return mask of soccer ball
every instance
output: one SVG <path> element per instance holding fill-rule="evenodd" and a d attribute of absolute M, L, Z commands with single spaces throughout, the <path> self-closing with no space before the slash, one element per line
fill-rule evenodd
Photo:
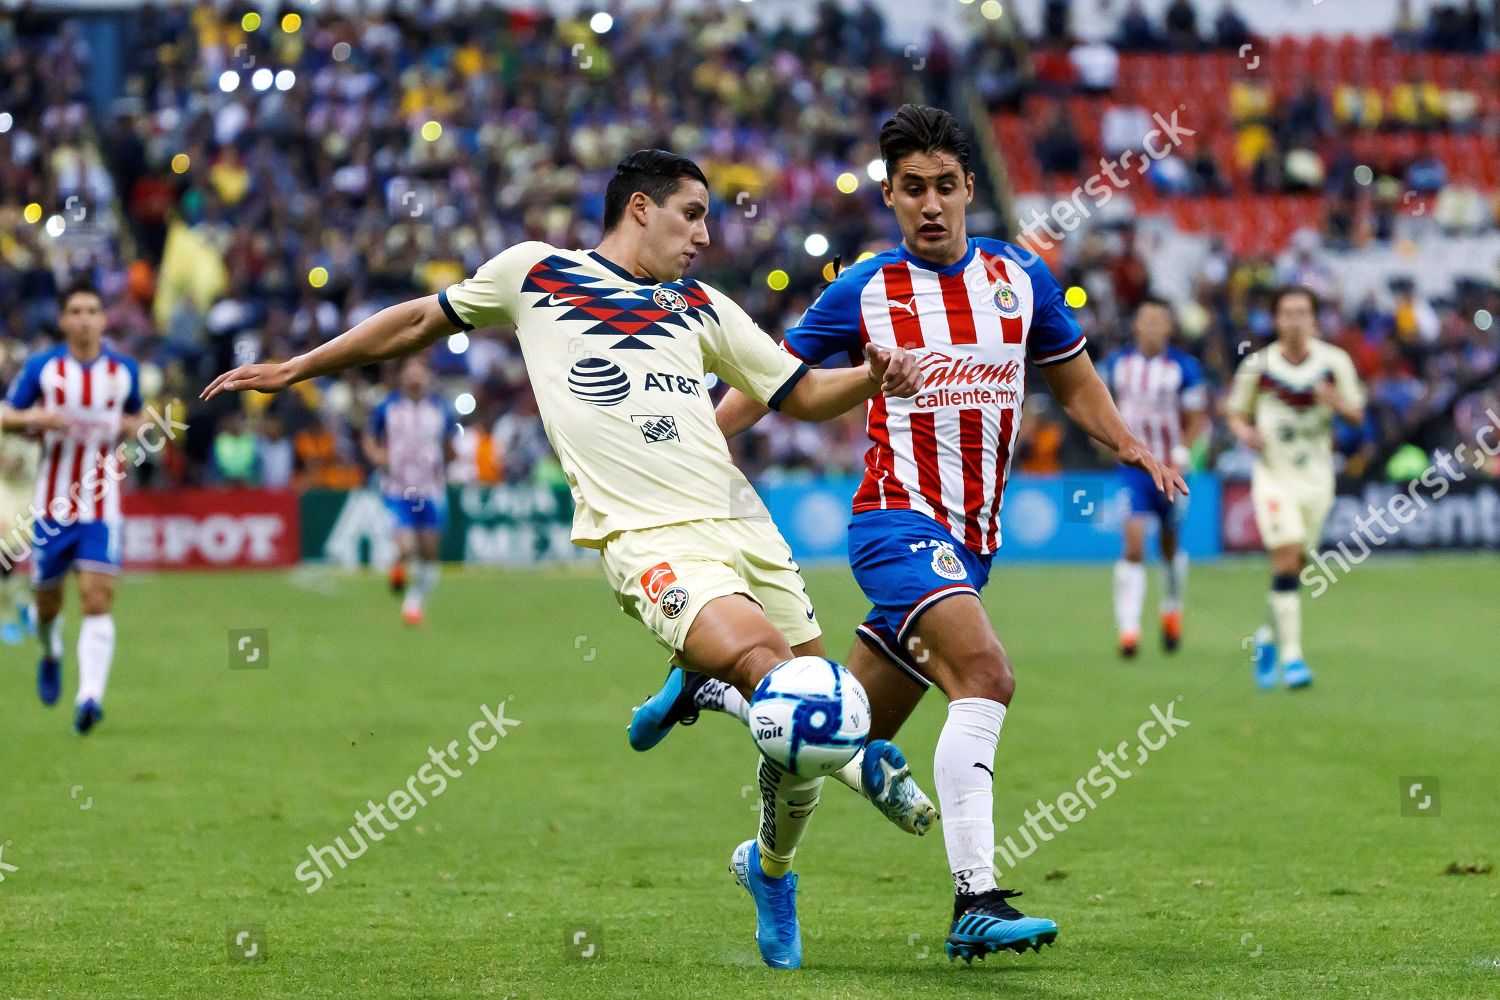
<path fill-rule="evenodd" d="M 800 776 L 808 778 L 829 775 L 847 764 L 864 744 L 870 729 L 871 711 L 867 696 L 860 682 L 843 666 L 818 656 L 800 656 L 778 665 L 759 682 L 750 701 L 750 728 L 757 747 L 771 761 Z"/>

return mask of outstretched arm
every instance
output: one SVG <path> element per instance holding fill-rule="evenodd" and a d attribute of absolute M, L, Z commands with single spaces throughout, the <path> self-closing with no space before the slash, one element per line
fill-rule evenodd
<path fill-rule="evenodd" d="M 1092 437 L 1113 452 L 1121 462 L 1138 468 L 1150 475 L 1158 489 L 1170 500 L 1179 492 L 1187 495 L 1189 491 L 1181 476 L 1155 456 L 1132 434 L 1120 415 L 1107 388 L 1086 353 L 1081 353 L 1066 361 L 1043 367 L 1042 372 L 1052 393 L 1072 420 Z"/>
<path fill-rule="evenodd" d="M 770 407 L 735 388 L 731 387 L 716 407 L 715 418 L 721 432 L 726 439 L 746 431 L 770 412 Z"/>
<path fill-rule="evenodd" d="M 440 305 L 436 294 L 388 307 L 361 322 L 347 332 L 285 362 L 244 365 L 221 375 L 203 391 L 200 398 L 207 400 L 222 392 L 252 389 L 264 392 L 275 392 L 297 382 L 406 355 L 425 348 L 456 329 Z"/>
<path fill-rule="evenodd" d="M 798 419 L 817 422 L 830 419 L 846 412 L 880 393 L 901 397 L 910 397 L 920 390 L 923 378 L 914 357 L 902 348 L 886 348 L 865 344 L 865 353 L 868 364 L 855 368 L 828 370 L 812 369 L 792 390 L 781 404 L 781 411 Z"/>

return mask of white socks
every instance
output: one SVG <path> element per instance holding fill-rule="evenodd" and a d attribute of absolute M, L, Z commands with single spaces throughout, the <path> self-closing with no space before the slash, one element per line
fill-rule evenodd
<path fill-rule="evenodd" d="M 759 760 L 758 781 L 761 797 L 761 817 L 758 838 L 761 867 L 765 874 L 774 878 L 782 877 L 790 870 L 793 858 L 819 799 L 824 777 L 805 779 L 785 770 L 762 756 Z"/>
<path fill-rule="evenodd" d="M 102 703 L 113 656 L 116 635 L 114 622 L 110 614 L 98 615 L 87 615 L 83 617 L 78 641 L 79 688 L 77 698 L 78 705 L 90 700 Z"/>
<path fill-rule="evenodd" d="M 1163 595 L 1161 603 L 1161 612 L 1180 612 L 1183 607 L 1188 568 L 1188 555 L 1184 549 L 1179 548 L 1174 558 L 1163 562 Z"/>
<path fill-rule="evenodd" d="M 1141 617 L 1146 588 L 1146 570 L 1142 563 L 1122 559 L 1116 562 L 1114 569 L 1114 604 L 1117 632 L 1121 635 L 1139 636 L 1141 629 Z"/>
<path fill-rule="evenodd" d="M 700 709 L 723 712 L 732 715 L 748 727 L 749 713 L 748 700 L 734 687 L 724 682 L 708 677 L 694 695 L 694 703 Z"/>
<path fill-rule="evenodd" d="M 1298 590 L 1271 590 L 1269 597 L 1270 615 L 1277 642 L 1280 662 L 1284 664 L 1302 660 L 1300 595 Z"/>
<path fill-rule="evenodd" d="M 998 702 L 981 698 L 964 698 L 950 702 L 948 716 L 937 743 L 934 768 L 934 780 L 942 814 L 944 841 L 958 894 L 980 893 L 995 888 L 993 861 L 995 845 L 994 820 L 994 761 L 1000 732 L 1007 708 Z"/>
<path fill-rule="evenodd" d="M 418 561 L 413 564 L 403 604 L 404 610 L 421 610 L 425 602 L 437 585 L 439 574 L 439 564 L 434 561 Z"/>

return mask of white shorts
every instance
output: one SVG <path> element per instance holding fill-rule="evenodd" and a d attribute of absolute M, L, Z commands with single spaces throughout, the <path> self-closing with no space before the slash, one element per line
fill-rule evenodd
<path fill-rule="evenodd" d="M 737 592 L 753 598 L 792 647 L 819 637 L 821 631 L 798 568 L 785 541 L 769 518 L 701 520 L 617 533 L 605 540 L 601 555 L 606 578 L 622 610 L 644 623 L 665 647 L 680 652 L 693 619 L 708 601 Z"/>
<path fill-rule="evenodd" d="M 1315 550 L 1321 538 L 1324 525 L 1334 501 L 1333 485 L 1329 483 L 1326 487 L 1272 480 L 1263 474 L 1252 475 L 1251 495 L 1255 519 L 1264 546 L 1268 551 L 1294 544 L 1307 551 Z"/>

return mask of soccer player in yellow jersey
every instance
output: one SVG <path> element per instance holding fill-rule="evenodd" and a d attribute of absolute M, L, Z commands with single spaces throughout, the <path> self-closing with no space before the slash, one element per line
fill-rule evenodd
<path fill-rule="evenodd" d="M 823 655 L 820 630 L 791 554 L 730 458 L 704 379 L 709 372 L 756 400 L 803 420 L 827 420 L 883 392 L 910 398 L 922 383 L 913 359 L 903 349 L 866 348 L 867 365 L 841 370 L 812 370 L 777 346 L 729 297 L 684 275 L 709 240 L 707 180 L 693 161 L 661 150 L 642 150 L 622 160 L 606 191 L 603 239 L 595 250 L 566 250 L 531 241 L 508 248 L 444 292 L 387 308 L 342 335 L 286 362 L 242 366 L 218 377 L 203 393 L 205 399 L 225 390 L 277 391 L 299 381 L 412 353 L 457 330 L 514 324 L 546 431 L 575 498 L 574 543 L 599 550 L 606 577 L 623 611 L 641 620 L 684 666 L 728 683 L 745 700 L 765 675 L 794 655 Z M 768 966 L 797 969 L 802 958 L 791 859 L 818 799 L 823 779 L 803 779 L 761 759 L 762 818 L 747 883 L 758 909 L 758 945 Z M 884 772 L 879 782 L 861 782 L 860 764 L 839 778 L 866 793 L 891 818 L 917 833 L 929 826 L 936 812 L 908 774 Z"/>
<path fill-rule="evenodd" d="M 30 610 L 19 596 L 25 581 L 17 566 L 31 547 L 32 502 L 41 446 L 33 439 L 19 432 L 7 432 L 0 428 L 0 639 L 10 646 L 21 642 L 23 628 L 29 629 L 31 623 Z"/>
<path fill-rule="evenodd" d="M 1305 554 L 1316 548 L 1335 496 L 1331 423 L 1334 413 L 1356 425 L 1364 420 L 1365 394 L 1348 353 L 1317 338 L 1317 299 L 1308 288 L 1292 286 L 1279 289 L 1271 301 L 1277 341 L 1247 357 L 1236 372 L 1225 412 L 1231 430 L 1242 443 L 1259 454 L 1252 473 L 1252 499 L 1257 526 L 1272 563 L 1273 578 L 1269 601 L 1270 625 L 1261 628 L 1256 635 L 1256 680 L 1261 688 L 1275 687 L 1279 665 L 1282 679 L 1289 688 L 1306 687 L 1313 680 L 1302 653 L 1299 578 Z"/>

